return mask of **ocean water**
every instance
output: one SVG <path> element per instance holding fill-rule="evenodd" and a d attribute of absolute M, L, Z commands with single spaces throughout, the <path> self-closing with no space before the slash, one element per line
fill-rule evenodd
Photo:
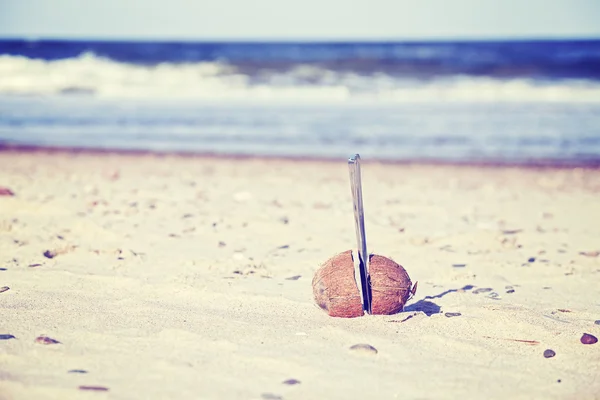
<path fill-rule="evenodd" d="M 579 164 L 600 164 L 600 40 L 560 41 L 357 43 L 237 43 L 46 41 L 0 40 L 0 144 L 196 152 L 202 153 L 340 158 L 359 152 L 363 158 L 407 161 Z"/>

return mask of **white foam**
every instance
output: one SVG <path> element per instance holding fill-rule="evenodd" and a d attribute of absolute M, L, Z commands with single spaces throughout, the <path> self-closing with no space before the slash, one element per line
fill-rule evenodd
<path fill-rule="evenodd" d="M 555 81 L 543 82 L 525 79 L 502 80 L 482 77 L 459 76 L 426 81 L 396 77 L 380 73 L 367 76 L 346 72 L 334 71 L 307 65 L 300 65 L 289 71 L 251 77 L 237 72 L 235 68 L 225 63 L 207 62 L 182 64 L 164 63 L 153 66 L 136 65 L 116 62 L 87 53 L 75 58 L 53 61 L 47 61 L 16 56 L 0 55 L 0 95 L 24 94 L 47 95 L 81 93 L 107 98 L 139 98 L 152 99 L 185 98 L 206 100 L 279 101 L 324 101 L 328 102 L 365 101 L 410 103 L 447 101 L 452 102 L 543 102 L 600 103 L 600 82 L 581 80 Z"/>

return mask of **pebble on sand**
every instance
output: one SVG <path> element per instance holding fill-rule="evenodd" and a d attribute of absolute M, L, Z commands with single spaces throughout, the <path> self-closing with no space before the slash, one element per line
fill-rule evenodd
<path fill-rule="evenodd" d="M 46 345 L 53 344 L 60 344 L 60 342 L 56 340 L 49 337 L 44 336 L 40 336 L 35 339 L 36 344 L 37 343 Z"/>
<path fill-rule="evenodd" d="M 7 286 L 3 286 L 5 287 L 0 287 L 0 293 L 2 293 L 9 290 L 10 288 Z"/>
<path fill-rule="evenodd" d="M 302 382 L 296 379 L 292 378 L 290 379 L 286 379 L 288 380 L 283 381 L 283 384 L 288 385 L 296 385 L 301 383 Z"/>
<path fill-rule="evenodd" d="M 5 340 L 16 339 L 16 337 L 10 334 L 0 334 L 0 340 Z"/>
<path fill-rule="evenodd" d="M 458 312 L 446 312 L 444 315 L 449 318 L 454 317 L 461 316 L 462 314 Z"/>
<path fill-rule="evenodd" d="M 105 387 L 99 386 L 79 386 L 79 390 L 96 391 L 108 391 L 109 389 Z"/>
<path fill-rule="evenodd" d="M 580 340 L 582 344 L 594 344 L 598 342 L 598 341 L 597 337 L 587 333 L 584 333 L 581 338 Z"/>
<path fill-rule="evenodd" d="M 49 250 L 47 250 L 43 253 L 44 257 L 51 259 L 55 257 L 57 255 L 56 252 Z"/>
<path fill-rule="evenodd" d="M 377 354 L 378 350 L 374 347 L 368 344 L 356 344 L 352 346 L 351 345 L 350 350 L 358 353 L 367 354 Z"/>
<path fill-rule="evenodd" d="M 556 354 L 552 349 L 548 349 L 544 351 L 543 356 L 546 358 L 551 358 L 555 356 Z"/>
<path fill-rule="evenodd" d="M 13 192 L 8 188 L 0 186 L 0 196 L 14 196 L 14 192 Z"/>

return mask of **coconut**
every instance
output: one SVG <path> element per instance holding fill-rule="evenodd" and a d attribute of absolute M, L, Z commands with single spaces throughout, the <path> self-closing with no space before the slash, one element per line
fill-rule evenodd
<path fill-rule="evenodd" d="M 359 290 L 355 277 L 354 261 L 352 255 L 352 251 L 348 250 L 329 259 L 317 270 L 312 281 L 314 296 L 317 304 L 331 316 L 349 318 L 362 316 L 364 314 Z M 416 286 L 411 290 L 412 283 L 405 269 L 391 259 L 378 255 L 370 255 L 369 268 L 370 283 L 372 300 L 371 309 L 372 314 L 394 314 L 400 312 L 411 295 L 416 290 Z"/>

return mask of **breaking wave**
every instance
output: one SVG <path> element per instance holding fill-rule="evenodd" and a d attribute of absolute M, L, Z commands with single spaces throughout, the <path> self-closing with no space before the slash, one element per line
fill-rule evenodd
<path fill-rule="evenodd" d="M 176 98 L 180 99 L 260 101 L 315 101 L 334 102 L 357 101 L 406 102 L 533 102 L 600 103 L 600 81 L 581 79 L 543 80 L 522 77 L 505 79 L 481 76 L 455 75 L 427 79 L 382 72 L 362 73 L 354 71 L 333 70 L 320 66 L 299 63 L 284 69 L 254 69 L 249 71 L 238 65 L 215 61 L 180 63 L 165 62 L 152 65 L 131 64 L 104 58 L 89 52 L 77 57 L 57 60 L 32 59 L 22 56 L 0 55 L 0 95 L 86 95 L 107 98 L 162 99 Z"/>

